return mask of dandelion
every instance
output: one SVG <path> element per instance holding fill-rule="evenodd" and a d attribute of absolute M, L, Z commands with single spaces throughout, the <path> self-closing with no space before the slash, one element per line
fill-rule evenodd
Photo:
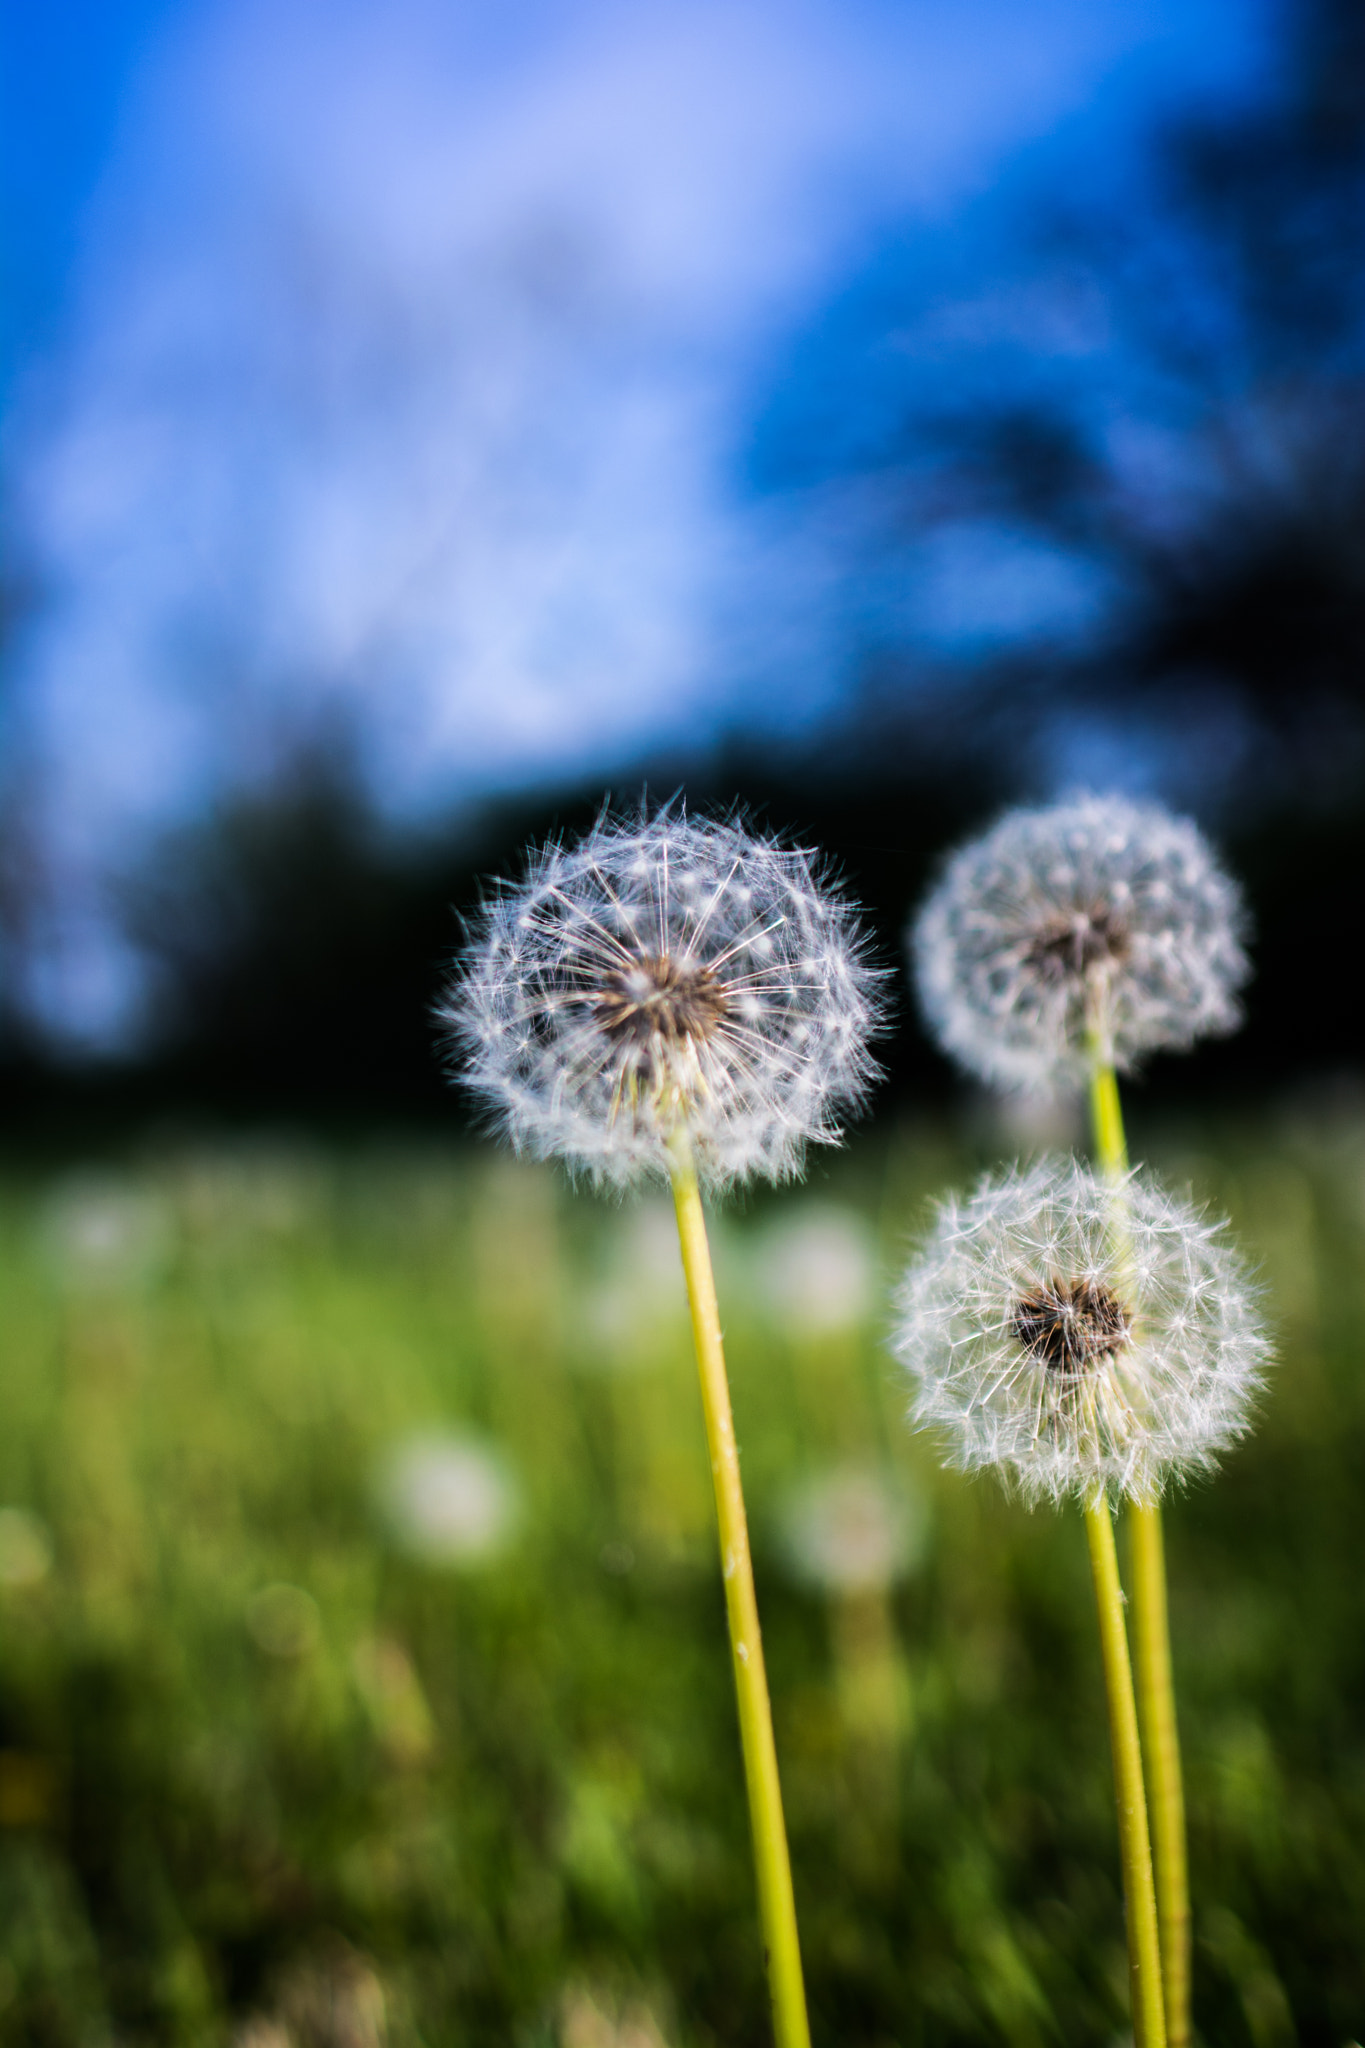
<path fill-rule="evenodd" d="M 1079 1162 L 1048 1162 L 983 1182 L 969 1199 L 944 1202 L 928 1244 L 902 1284 L 895 1348 L 914 1381 L 913 1419 L 945 1437 L 950 1461 L 961 1469 L 997 1468 L 1029 1501 L 1073 1495 L 1086 1502 L 1105 1489 L 1150 1502 L 1170 1479 L 1205 1470 L 1245 1431 L 1268 1351 L 1255 1291 L 1224 1229 L 1144 1175 L 1130 1174 L 1122 1184 L 1122 1231 L 1115 1231 L 1115 1188 Z"/>
<path fill-rule="evenodd" d="M 702 1184 L 718 1188 L 756 1175 L 777 1181 L 798 1171 L 808 1142 L 838 1140 L 841 1115 L 860 1101 L 874 1071 L 866 1046 L 874 1019 L 874 986 L 853 917 L 808 854 L 756 838 L 735 821 L 697 823 L 672 810 L 622 821 L 604 817 L 577 847 L 549 846 L 535 859 L 524 882 L 491 898 L 442 1012 L 456 1047 L 459 1072 L 518 1151 L 562 1159 L 600 1183 L 622 1186 L 646 1177 L 673 1178 L 672 1147 L 685 1131 Z"/>
<path fill-rule="evenodd" d="M 1230 1031 L 1240 1019 L 1235 994 L 1247 976 L 1242 899 L 1193 824 L 1159 808 L 1112 797 L 1082 797 L 1047 810 L 1014 812 L 954 858 L 914 926 L 912 940 L 923 1008 L 945 1048 L 986 1079 L 1018 1090 L 1053 1091 L 1087 1081 L 1096 1158 L 1111 1183 L 1120 1184 L 1128 1166 L 1117 1074 L 1151 1049 L 1188 1047 L 1201 1035 Z M 1189 2035 L 1189 1912 L 1183 1800 L 1171 1665 L 1161 1509 L 1156 1494 L 1130 1501 L 1135 1632 L 1155 1824 L 1167 2014 L 1172 2048 L 1185 2048 Z"/>
<path fill-rule="evenodd" d="M 910 941 L 922 1010 L 944 1049 L 987 1082 L 1014 1090 L 1045 1091 L 1083 1084 L 1096 1057 L 1126 1072 L 1143 1054 L 1233 1030 L 1241 1017 L 1235 998 L 1250 969 L 1242 944 L 1246 923 L 1239 892 L 1194 824 L 1150 803 L 1086 795 L 1049 808 L 1014 810 L 952 858 L 911 928 Z"/>
<path fill-rule="evenodd" d="M 1224 1230 L 1142 1174 L 1096 1175 L 1074 1160 L 984 1180 L 969 1200 L 944 1203 L 928 1242 L 903 1282 L 895 1347 L 914 1381 L 913 1416 L 945 1437 L 949 1462 L 968 1470 L 993 1466 L 1029 1500 L 1076 1495 L 1084 1506 L 1101 1625 L 1127 1898 L 1134 2023 L 1139 2048 L 1165 2043 L 1171 1977 L 1163 1984 L 1156 1895 L 1134 1692 L 1107 1494 L 1117 1492 L 1148 1512 L 1166 1483 L 1205 1469 L 1244 1432 L 1270 1351 L 1254 1289 Z M 1143 1656 L 1144 1692 L 1153 1667 Z"/>
<path fill-rule="evenodd" d="M 798 1171 L 809 1142 L 837 1140 L 842 1116 L 861 1101 L 875 1070 L 867 1045 L 876 1021 L 877 974 L 868 966 L 854 916 L 809 854 L 752 835 L 736 820 L 698 822 L 672 807 L 619 820 L 605 815 L 578 846 L 550 845 L 533 859 L 523 883 L 501 890 L 487 903 L 443 1009 L 461 1076 L 517 1150 L 562 1160 L 598 1184 L 618 1188 L 654 1177 L 672 1184 L 715 1487 L 721 1557 L 775 2029 L 780 2048 L 808 2048 L 809 2038 L 791 1877 L 746 1520 L 701 1192 L 758 1176 L 777 1181 Z"/>

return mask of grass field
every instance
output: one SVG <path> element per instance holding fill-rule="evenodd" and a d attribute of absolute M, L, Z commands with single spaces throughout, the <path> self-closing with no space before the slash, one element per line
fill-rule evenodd
<path fill-rule="evenodd" d="M 158 1144 L 92 1169 L 12 1170 L 0 1187 L 0 2042 L 241 2044 L 241 2048 L 701 2048 L 757 2048 L 769 2038 L 707 1470 L 676 1257 L 657 1208 L 605 1206 L 492 1152 L 256 1140 Z M 1100 1671 L 1080 1519 L 1012 1506 L 993 1484 L 948 1476 L 901 1425 L 902 1394 L 880 1341 L 885 1287 L 933 1192 L 976 1171 L 971 1144 L 930 1125 L 865 1138 L 798 1189 L 721 1216 L 718 1260 L 817 2044 L 1112 2043 L 1125 2033 L 1125 1959 Z M 1169 1515 L 1173 1619 L 1191 1811 L 1198 2025 L 1207 2043 L 1341 2047 L 1365 2031 L 1365 1117 L 1290 1110 L 1256 1127 L 1141 1129 L 1137 1148 L 1232 1216 L 1266 1276 L 1281 1356 L 1257 1435 Z"/>

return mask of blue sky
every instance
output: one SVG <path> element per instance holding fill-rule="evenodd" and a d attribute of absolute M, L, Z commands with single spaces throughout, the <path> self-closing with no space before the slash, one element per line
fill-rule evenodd
<path fill-rule="evenodd" d="M 17 557 L 42 595 L 11 652 L 9 743 L 47 851 L 51 926 L 30 998 L 57 1027 L 97 1039 L 137 1025 L 139 975 L 107 912 L 110 884 L 165 830 L 265 774 L 320 720 L 341 718 L 360 734 L 376 807 L 393 820 L 429 818 L 474 791 L 576 774 L 618 776 L 649 747 L 818 720 L 839 700 L 859 607 L 904 612 L 905 630 L 952 641 L 1083 600 L 1047 562 L 1003 561 L 989 588 L 972 564 L 928 561 L 895 588 L 850 583 L 838 509 L 759 489 L 752 457 L 765 431 L 799 442 L 804 408 L 854 401 L 819 389 L 822 332 L 893 251 L 900 272 L 946 267 L 959 300 L 992 251 L 991 221 L 1052 181 L 1121 182 L 1149 122 L 1165 109 L 1244 90 L 1262 70 L 1261 18 L 1229 0 L 926 4 L 869 0 L 555 0 L 454 10 L 430 0 L 227 0 L 197 5 L 144 2 L 16 20 L 10 34 L 11 307 L 4 347 L 7 518 Z"/>
<path fill-rule="evenodd" d="M 0 131 L 3 135 L 4 291 L 0 303 L 0 384 L 6 390 L 23 364 L 58 339 L 65 294 L 78 248 L 82 215 L 114 145 L 125 89 L 148 43 L 174 11 L 174 0 L 138 0 L 138 4 L 100 5 L 94 0 L 72 0 L 61 8 L 11 7 L 6 11 L 3 62 L 0 66 Z"/>

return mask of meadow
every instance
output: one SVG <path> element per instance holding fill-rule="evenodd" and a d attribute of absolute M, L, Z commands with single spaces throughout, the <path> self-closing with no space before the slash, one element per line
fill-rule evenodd
<path fill-rule="evenodd" d="M 760 2048 L 770 2037 L 700 1409 L 668 1203 L 602 1203 L 486 1147 L 180 1134 L 86 1164 L 12 1164 L 0 1184 L 0 2042 L 63 2048 L 232 2043 L 240 2048 Z M 817 2043 L 865 2048 L 975 2042 L 1110 2044 L 1126 2031 L 1126 1964 L 1101 1674 L 1080 1517 L 1017 1506 L 992 1482 L 948 1475 L 901 1421 L 906 1396 L 882 1344 L 887 1289 L 933 1195 L 999 1156 L 997 1131 L 920 1120 L 866 1133 L 797 1188 L 720 1210 L 716 1253 Z M 1365 2032 L 1365 1108 L 1347 1097 L 1236 1120 L 1134 1121 L 1135 1152 L 1230 1216 L 1264 1275 L 1280 1357 L 1255 1435 L 1169 1511 L 1172 1613 L 1190 1808 L 1198 2032 L 1217 2048 L 1343 2048 Z"/>

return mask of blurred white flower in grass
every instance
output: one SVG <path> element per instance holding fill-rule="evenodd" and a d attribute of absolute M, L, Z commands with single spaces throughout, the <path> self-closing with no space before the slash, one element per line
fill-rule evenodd
<path fill-rule="evenodd" d="M 0 1589 L 20 1589 L 43 1582 L 52 1569 L 53 1551 L 50 1533 L 41 1519 L 31 1511 L 22 1507 L 9 1506 L 0 1508 Z"/>
<path fill-rule="evenodd" d="M 1115 1187 L 1074 1159 L 984 1178 L 970 1197 L 944 1200 L 927 1242 L 904 1276 L 893 1346 L 914 1383 L 913 1420 L 941 1435 L 948 1463 L 969 1471 L 993 1465 L 1031 1501 L 1074 1494 L 1087 1502 L 1106 1487 L 1150 1502 L 1169 1480 L 1212 1468 L 1218 1454 L 1243 1435 L 1271 1352 L 1254 1286 L 1221 1221 L 1212 1221 L 1143 1173 L 1132 1173 Z"/>
<path fill-rule="evenodd" d="M 136 1289 L 158 1276 L 172 1255 L 174 1233 L 169 1205 L 153 1190 L 114 1174 L 87 1171 L 74 1174 L 51 1189 L 39 1214 L 40 1245 L 46 1262 L 64 1284 L 77 1290 Z"/>
<path fill-rule="evenodd" d="M 1010 811 L 991 830 L 953 855 L 908 934 L 920 1000 L 927 1021 L 944 1049 L 992 1085 L 1029 1091 L 1081 1085 L 1095 1056 L 1128 1070 L 1143 1053 L 1163 1047 L 1184 1048 L 1203 1035 L 1231 1032 L 1241 1019 L 1235 995 L 1249 974 L 1242 898 L 1192 821 L 1174 817 L 1156 804 L 1085 795 L 1046 809 Z"/>
<path fill-rule="evenodd" d="M 819 1337 L 857 1328 L 869 1319 L 877 1299 L 877 1265 L 874 1233 L 864 1217 L 853 1209 L 830 1203 L 808 1202 L 762 1232 L 756 1244 L 754 1272 L 768 1316 L 793 1338 Z"/>
<path fill-rule="evenodd" d="M 779 1518 L 782 1553 L 792 1574 L 802 1583 L 836 1595 L 853 1595 L 888 1589 L 914 1569 L 923 1555 L 928 1533 L 928 1506 L 906 1479 L 866 1465 L 848 1465 L 812 1475 L 793 1490 L 782 1505 Z"/>
<path fill-rule="evenodd" d="M 523 1518 L 521 1491 L 502 1458 L 483 1442 L 467 1436 L 433 1432 L 416 1435 L 393 1445 L 382 1462 L 376 1480 L 376 1498 L 382 1519 L 396 1545 L 411 1556 L 433 1565 L 474 1567 L 493 1562 L 511 1545 Z"/>
<path fill-rule="evenodd" d="M 674 1142 L 686 1137 L 701 1181 L 714 1188 L 757 1175 L 778 1181 L 799 1171 L 808 1142 L 837 1142 L 842 1114 L 859 1105 L 876 1071 L 867 1044 L 877 1022 L 876 983 L 852 909 L 829 885 L 813 855 L 756 837 L 734 819 L 697 823 L 673 808 L 601 821 L 572 848 L 552 843 L 535 855 L 523 883 L 503 888 L 487 902 L 441 1013 L 450 1029 L 457 1071 L 516 1149 L 540 1158 L 559 1157 L 599 1183 L 621 1187 L 648 1176 L 671 1179 Z"/>
<path fill-rule="evenodd" d="M 687 1303 L 674 1212 L 669 1202 L 647 1195 L 625 1215 L 610 1241 L 607 1266 L 587 1279 L 580 1295 L 577 1324 L 583 1343 L 576 1363 L 590 1369 L 618 1372 L 646 1369 L 665 1355 L 659 1340 L 687 1326 Z"/>

